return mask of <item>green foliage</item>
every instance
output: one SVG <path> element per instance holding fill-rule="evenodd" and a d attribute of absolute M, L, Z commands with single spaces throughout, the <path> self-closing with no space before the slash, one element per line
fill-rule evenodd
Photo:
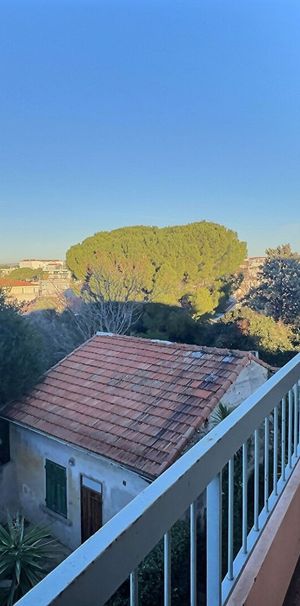
<path fill-rule="evenodd" d="M 132 332 L 135 336 L 139 336 L 149 338 L 174 341 L 184 343 L 197 343 L 197 338 L 200 338 L 201 329 L 202 325 L 193 319 L 187 310 L 179 308 L 175 306 L 170 306 L 157 303 L 149 303 L 143 305 L 143 313 L 133 328 Z"/>
<path fill-rule="evenodd" d="M 277 322 L 247 307 L 241 306 L 229 312 L 216 323 L 212 323 L 208 320 L 194 320 L 187 311 L 180 308 L 157 304 L 145 304 L 142 316 L 134 327 L 133 335 L 144 337 L 231 349 L 248 350 L 257 350 L 263 360 L 277 366 L 281 366 L 297 353 L 294 345 L 295 341 L 295 336 L 292 330 L 281 322 Z"/>
<path fill-rule="evenodd" d="M 42 297 L 38 297 L 32 304 L 31 302 L 30 308 L 32 311 L 47 310 L 53 309 L 54 310 L 60 309 L 61 305 L 61 303 L 58 297 L 52 296 L 46 296 Z"/>
<path fill-rule="evenodd" d="M 225 315 L 221 323 L 226 326 L 231 325 L 234 323 L 239 330 L 242 338 L 245 337 L 250 339 L 251 348 L 273 352 L 280 351 L 286 351 L 292 348 L 291 344 L 292 334 L 291 330 L 282 323 L 274 321 L 273 319 L 246 307 L 240 307 Z"/>
<path fill-rule="evenodd" d="M 223 405 L 221 401 L 211 416 L 211 422 L 213 427 L 217 425 L 231 414 L 232 410 L 227 405 Z"/>
<path fill-rule="evenodd" d="M 30 281 L 31 280 L 46 279 L 46 278 L 48 274 L 45 272 L 40 268 L 35 269 L 27 268 L 17 268 L 9 273 L 8 278 L 11 279 L 22 280 L 26 280 Z"/>
<path fill-rule="evenodd" d="M 187 564 L 189 560 L 189 524 L 187 519 L 177 521 L 170 533 L 172 550 L 171 562 L 172 576 L 171 596 L 172 606 L 181 606 L 189 603 L 189 568 Z M 163 541 L 161 541 L 150 553 L 140 565 L 138 569 L 139 603 L 145 606 L 163 606 L 164 602 L 163 597 L 163 581 L 164 577 L 163 566 Z M 128 585 L 126 582 L 110 601 L 108 602 L 108 606 L 128 606 Z M 198 519 L 198 554 L 199 560 L 202 556 L 205 537 L 201 536 Z M 198 590 L 201 591 L 200 582 L 203 584 L 203 577 L 201 580 L 199 574 L 198 583 Z"/>
<path fill-rule="evenodd" d="M 222 296 L 222 278 L 235 273 L 246 255 L 246 245 L 238 240 L 236 233 L 219 225 L 202 221 L 188 225 L 162 228 L 139 226 L 119 229 L 111 232 L 101 232 L 70 248 L 67 254 L 67 263 L 75 278 L 84 280 L 88 272 L 116 273 L 121 268 L 123 274 L 134 276 L 140 285 L 139 301 L 151 301 L 191 308 L 198 316 L 213 311 Z"/>
<path fill-rule="evenodd" d="M 216 314 L 220 314 L 225 313 L 228 308 L 228 305 L 236 301 L 235 295 L 236 291 L 240 288 L 243 281 L 244 277 L 243 273 L 239 272 L 232 276 L 226 277 L 222 279 L 222 296 L 220 300 L 217 308 L 215 311 Z"/>
<path fill-rule="evenodd" d="M 284 244 L 278 246 L 274 249 L 270 248 L 266 250 L 266 254 L 268 258 L 294 258 L 299 259 L 300 257 L 299 253 L 295 252 L 293 252 L 290 244 Z"/>
<path fill-rule="evenodd" d="M 241 306 L 229 312 L 216 323 L 212 323 L 208 320 L 194 320 L 187 311 L 179 308 L 156 304 L 145 304 L 142 316 L 134 327 L 134 334 L 138 336 L 223 348 L 246 350 L 258 350 L 264 360 L 276 365 L 281 365 L 297 352 L 294 348 L 294 334 L 290 328 L 249 308 Z"/>
<path fill-rule="evenodd" d="M 23 517 L 18 514 L 13 518 L 8 515 L 8 521 L 6 526 L 0 525 L 0 587 L 5 587 L 0 594 L 1 606 L 11 606 L 46 575 L 57 561 L 58 557 L 58 545 L 56 541 L 52 539 L 47 530 L 39 527 L 26 527 Z"/>
<path fill-rule="evenodd" d="M 19 309 L 19 307 L 14 303 L 6 299 L 5 293 L 1 288 L 0 290 L 0 312 L 9 311 L 7 310 L 16 311 L 16 313 Z"/>
<path fill-rule="evenodd" d="M 171 529 L 172 561 L 172 604 L 179 606 L 185 602 L 189 592 L 189 572 L 186 566 L 189 556 L 189 524 L 185 521 L 180 521 Z M 154 604 L 163 605 L 163 543 L 161 542 L 149 555 L 140 566 L 139 571 L 140 600 L 143 606 L 151 606 Z"/>
<path fill-rule="evenodd" d="M 200 317 L 207 314 L 212 313 L 218 306 L 219 302 L 221 298 L 221 292 L 217 287 L 211 288 L 204 287 L 199 289 L 193 294 L 189 298 L 192 310 L 195 310 L 195 316 Z"/>
<path fill-rule="evenodd" d="M 0 406 L 11 400 L 20 396 L 34 385 L 44 370 L 41 353 L 42 355 L 41 342 L 39 336 L 26 317 L 20 315 L 17 307 L 6 302 L 3 293 L 0 292 L 0 374 L 1 378 L 0 385 Z"/>
<path fill-rule="evenodd" d="M 261 358 L 267 362 L 276 366 L 281 366 L 287 362 L 291 357 L 297 353 L 294 347 L 294 336 L 292 330 L 281 322 L 276 322 L 273 319 L 244 306 L 241 306 L 228 313 L 218 322 L 207 327 L 204 333 L 204 340 L 203 344 L 224 348 L 247 350 L 255 350 L 259 352 Z"/>
<path fill-rule="evenodd" d="M 270 316 L 275 320 L 284 322 L 286 324 L 293 324 L 300 318 L 300 257 L 297 253 L 293 253 L 289 245 L 285 245 L 267 251 L 268 255 L 261 271 L 261 281 L 258 287 L 251 290 L 247 298 L 249 306 L 258 311 L 262 311 L 265 315 Z"/>
<path fill-rule="evenodd" d="M 218 322 L 212 323 L 208 320 L 197 320 L 185 309 L 175 306 L 171 306 L 155 303 L 145 303 L 142 307 L 142 312 L 137 321 L 132 327 L 129 334 L 147 338 L 233 349 L 248 350 L 258 350 L 261 358 L 267 362 L 276 366 L 280 366 L 287 362 L 296 352 L 295 345 L 295 336 L 290 328 L 246 307 L 241 307 L 229 312 Z M 88 314 L 84 315 L 81 322 L 81 313 L 79 309 L 76 314 L 72 313 L 67 309 L 61 313 L 49 309 L 33 312 L 27 317 L 34 329 L 39 336 L 42 346 L 44 365 L 48 368 L 57 362 L 89 337 L 83 329 L 89 320 Z"/>

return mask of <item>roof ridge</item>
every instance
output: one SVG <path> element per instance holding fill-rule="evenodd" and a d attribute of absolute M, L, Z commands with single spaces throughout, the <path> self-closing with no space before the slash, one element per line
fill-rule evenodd
<path fill-rule="evenodd" d="M 210 351 L 222 354 L 222 353 L 227 352 L 225 353 L 231 352 L 234 354 L 240 354 L 247 357 L 251 351 L 233 348 L 223 348 L 193 343 L 193 344 L 186 343 L 182 343 L 177 341 L 172 341 L 160 339 L 156 339 L 148 338 L 132 335 L 127 335 L 115 333 L 107 332 L 102 332 L 98 331 L 89 341 L 93 340 L 97 337 L 112 337 L 117 339 L 126 340 L 130 340 L 135 341 L 141 343 L 145 343 L 163 345 L 173 345 L 179 348 L 180 350 L 190 348 L 195 348 L 192 350 L 200 350 Z M 257 358 L 253 355 L 254 360 L 260 360 Z"/>

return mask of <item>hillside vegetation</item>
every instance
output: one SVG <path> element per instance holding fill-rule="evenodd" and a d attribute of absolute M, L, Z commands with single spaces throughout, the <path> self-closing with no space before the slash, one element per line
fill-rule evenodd
<path fill-rule="evenodd" d="M 134 276 L 139 285 L 139 293 L 135 295 L 138 300 L 159 302 L 170 305 L 177 305 L 191 309 L 199 316 L 211 312 L 216 309 L 222 296 L 227 277 L 236 272 L 247 254 L 246 244 L 239 241 L 236 233 L 220 225 L 203 221 L 187 225 L 161 228 L 140 226 L 122 228 L 108 232 L 100 232 L 71 247 L 67 252 L 67 264 L 76 279 L 85 280 L 87 273 L 100 271 L 111 277 L 117 275 L 124 280 L 128 276 Z"/>

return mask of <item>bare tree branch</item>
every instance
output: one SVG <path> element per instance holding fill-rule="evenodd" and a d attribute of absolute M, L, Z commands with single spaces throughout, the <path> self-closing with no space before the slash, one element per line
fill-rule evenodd
<path fill-rule="evenodd" d="M 144 298 L 138 272 L 128 270 L 118 265 L 113 268 L 113 271 L 106 271 L 102 268 L 98 268 L 87 272 L 86 278 L 81 289 L 81 296 L 84 304 L 80 312 L 78 320 L 84 324 L 88 324 L 91 329 L 106 332 L 112 332 L 116 334 L 125 334 L 139 318 L 142 312 L 142 302 Z"/>

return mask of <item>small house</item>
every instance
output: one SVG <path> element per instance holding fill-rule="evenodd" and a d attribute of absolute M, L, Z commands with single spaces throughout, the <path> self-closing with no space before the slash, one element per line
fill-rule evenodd
<path fill-rule="evenodd" d="M 201 434 L 219 403 L 235 407 L 268 379 L 269 367 L 250 353 L 101 333 L 86 342 L 48 371 L 39 384 L 25 398 L 7 404 L 0 412 L 0 512 L 3 517 L 7 511 L 21 510 L 29 520 L 49 526 L 60 541 L 72 549 L 76 547 L 104 524 L 174 462 Z"/>

